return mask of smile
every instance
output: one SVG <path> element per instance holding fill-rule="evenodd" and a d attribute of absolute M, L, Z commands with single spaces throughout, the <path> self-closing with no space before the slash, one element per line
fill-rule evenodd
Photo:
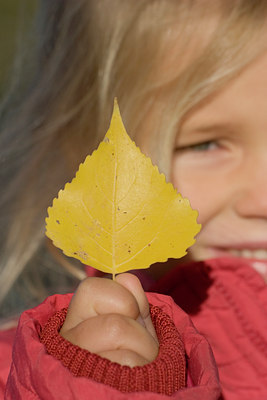
<path fill-rule="evenodd" d="M 265 249 L 257 249 L 253 250 L 249 249 L 229 249 L 228 252 L 232 255 L 236 257 L 240 257 L 249 259 L 253 259 L 266 260 L 267 258 L 267 250 Z"/>

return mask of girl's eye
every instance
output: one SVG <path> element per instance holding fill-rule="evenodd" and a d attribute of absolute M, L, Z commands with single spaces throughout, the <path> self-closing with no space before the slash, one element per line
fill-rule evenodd
<path fill-rule="evenodd" d="M 190 145 L 182 146 L 176 148 L 177 151 L 187 151 L 204 152 L 214 150 L 218 148 L 219 147 L 217 142 L 210 140 L 212 141 L 207 141 Z"/>

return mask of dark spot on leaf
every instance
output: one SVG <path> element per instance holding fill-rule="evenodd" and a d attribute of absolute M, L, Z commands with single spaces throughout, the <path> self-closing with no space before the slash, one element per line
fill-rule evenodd
<path fill-rule="evenodd" d="M 124 214 L 127 214 L 127 211 L 123 211 Z"/>
<path fill-rule="evenodd" d="M 144 220 L 147 218 L 145 217 L 141 218 Z"/>
<path fill-rule="evenodd" d="M 58 220 L 55 221 L 57 222 L 55 223 L 60 224 L 60 221 Z"/>
<path fill-rule="evenodd" d="M 128 249 L 128 253 L 131 253 L 131 251 L 132 250 Z"/>
<path fill-rule="evenodd" d="M 120 211 L 120 207 L 118 207 L 117 210 Z"/>
<path fill-rule="evenodd" d="M 151 243 L 148 243 L 149 248 L 151 245 Z"/>
<path fill-rule="evenodd" d="M 114 156 L 114 152 L 112 152 L 113 157 Z"/>
<path fill-rule="evenodd" d="M 81 258 L 85 260 L 88 256 L 88 254 L 87 253 L 83 251 L 78 251 L 80 252 L 76 254 Z"/>

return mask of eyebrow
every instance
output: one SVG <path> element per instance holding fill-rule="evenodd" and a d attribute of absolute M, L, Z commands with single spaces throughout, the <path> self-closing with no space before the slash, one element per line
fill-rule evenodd
<path fill-rule="evenodd" d="M 190 124 L 187 128 L 185 125 L 184 129 L 187 131 L 192 131 L 202 133 L 207 133 L 216 131 L 219 132 L 231 132 L 235 130 L 236 128 L 236 124 L 224 122 L 217 122 L 219 123 L 209 124 L 201 124 L 194 126 L 190 127 Z M 183 130 L 182 126 L 181 129 L 182 130 Z"/>

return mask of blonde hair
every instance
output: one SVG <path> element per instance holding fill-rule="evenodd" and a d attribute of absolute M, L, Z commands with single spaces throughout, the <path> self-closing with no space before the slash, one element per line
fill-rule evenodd
<path fill-rule="evenodd" d="M 41 278 L 49 271 L 58 268 L 55 261 L 51 260 L 45 245 L 44 222 L 47 207 L 60 188 L 71 179 L 80 162 L 97 146 L 107 130 L 114 96 L 118 97 L 120 108 L 128 132 L 168 177 L 174 140 L 182 120 L 185 115 L 236 75 L 264 49 L 264 26 L 266 22 L 267 4 L 265 0 L 179 0 L 76 0 L 61 0 L 56 2 L 42 2 L 37 18 L 39 29 L 36 34 L 38 39 L 32 55 L 30 78 L 21 95 L 17 97 L 18 85 L 14 87 L 13 94 L 2 105 L 1 148 L 1 232 L 0 303 L 8 294 L 8 300 L 12 299 L 12 288 L 25 286 L 23 300 L 31 293 L 35 303 L 55 289 L 57 282 L 64 274 L 58 270 L 56 276 L 45 282 Z M 85 275 L 77 266 L 76 278 L 81 279 Z M 19 82 L 28 75 L 22 72 Z M 65 260 L 66 267 L 72 269 Z"/>

